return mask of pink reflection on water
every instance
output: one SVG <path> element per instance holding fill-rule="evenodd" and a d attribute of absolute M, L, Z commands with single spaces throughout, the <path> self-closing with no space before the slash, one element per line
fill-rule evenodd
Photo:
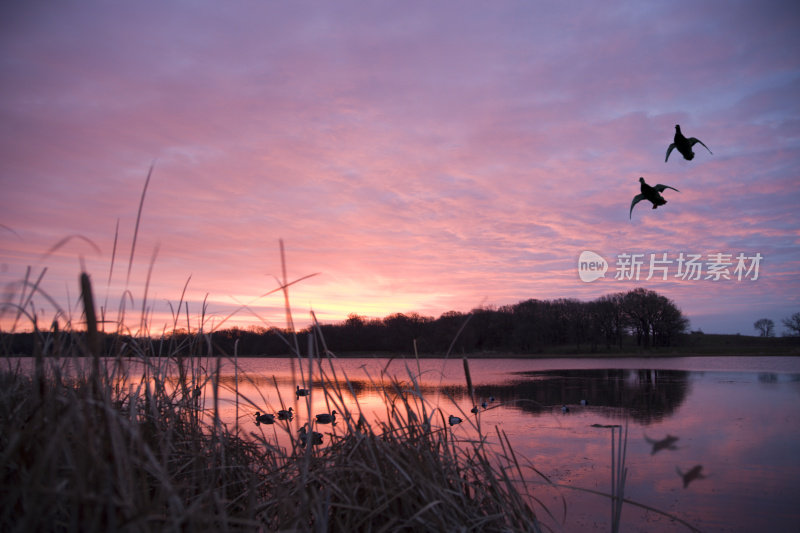
<path fill-rule="evenodd" d="M 310 379 L 305 366 L 305 382 L 288 359 L 240 358 L 238 374 L 231 363 L 223 364 L 219 392 L 220 417 L 232 429 L 237 421 L 242 435 L 254 434 L 288 450 L 300 427 L 310 421 L 326 443 L 349 430 L 343 414 L 334 425 L 315 424 L 314 415 L 335 409 L 340 413 L 361 413 L 373 424 L 389 417 L 380 382 L 394 376 L 409 390 L 414 376 L 423 394 L 426 410 L 433 412 L 432 429 L 445 427 L 449 413 L 465 418 L 463 423 L 447 430 L 464 439 L 478 437 L 478 428 L 496 445 L 498 430 L 506 434 L 515 451 L 558 487 L 548 486 L 535 472 L 526 469 L 536 497 L 555 515 L 553 520 L 538 512 L 544 521 L 567 531 L 610 530 L 611 499 L 577 489 L 611 493 L 611 430 L 593 426 L 628 423 L 626 498 L 677 517 L 704 531 L 792 531 L 799 517 L 800 439 L 800 358 L 751 358 L 599 360 L 470 360 L 475 401 L 467 395 L 462 360 L 391 361 L 383 359 L 337 359 L 334 364 L 342 392 L 342 405 L 329 403 L 321 388 L 319 369 L 315 367 Z M 654 511 L 626 504 L 622 511 L 622 531 L 685 531 L 687 527 Z M 293 407 L 294 419 L 256 427 L 254 420 L 255 411 L 271 413 Z M 655 452 L 647 439 L 660 440 L 669 435 L 678 437 L 674 448 Z M 704 477 L 693 481 L 685 489 L 679 471 L 684 473 L 701 464 Z M 209 382 L 203 388 L 202 404 L 207 410 L 213 406 L 213 389 Z M 296 397 L 295 386 L 311 387 L 311 397 Z M 476 416 L 469 412 L 473 405 L 480 406 Z M 569 413 L 562 413 L 561 404 L 568 404 Z M 568 502 L 564 518 L 562 497 Z"/>
<path fill-rule="evenodd" d="M 693 362 L 711 370 L 670 374 L 642 387 L 642 380 L 664 375 L 664 371 L 641 373 L 624 371 L 621 378 L 579 378 L 555 379 L 552 374 L 519 374 L 524 372 L 554 370 L 564 365 L 564 360 L 472 360 L 470 366 L 479 414 L 470 414 L 473 402 L 467 395 L 461 361 L 421 360 L 419 383 L 430 409 L 440 408 L 439 425 L 449 413 L 463 417 L 465 422 L 451 429 L 457 437 L 472 438 L 478 435 L 474 423 L 495 443 L 497 429 L 506 433 L 517 454 L 526 458 L 554 484 L 568 487 L 550 488 L 532 473 L 528 481 L 538 484 L 534 494 L 555 514 L 558 526 L 570 531 L 610 528 L 611 499 L 572 488 L 588 489 L 608 494 L 611 490 L 611 437 L 609 429 L 597 428 L 593 424 L 624 424 L 626 411 L 634 404 L 654 411 L 638 422 L 630 417 L 626 462 L 628 470 L 625 497 L 677 517 L 704 531 L 787 530 L 796 522 L 800 491 L 794 482 L 800 474 L 800 463 L 795 452 L 800 444 L 800 412 L 796 379 L 787 370 L 800 374 L 797 358 L 774 360 L 781 373 L 764 377 L 765 361 L 747 362 L 756 368 L 738 372 L 729 369 L 745 363 L 741 360 L 723 363 L 720 358 Z M 386 360 L 337 360 L 355 387 L 356 395 L 345 394 L 345 407 L 356 413 L 358 405 L 371 422 L 387 417 L 383 397 L 368 379 L 379 380 Z M 688 529 L 669 517 L 627 504 L 622 511 L 623 531 L 678 531 Z M 260 376 L 271 370 L 278 380 L 280 394 L 286 401 L 294 385 L 279 368 L 260 369 L 263 360 L 245 360 L 242 367 Z M 567 362 L 574 367 L 618 365 L 629 369 L 652 368 L 663 361 L 615 361 Z M 592 391 L 602 399 L 607 388 L 615 388 L 610 399 L 622 394 L 623 404 L 581 403 L 572 396 L 578 391 Z M 661 439 L 669 435 L 677 436 L 676 449 L 652 453 L 653 446 L 646 438 Z M 409 382 L 406 366 L 399 360 L 389 364 L 387 373 Z M 704 478 L 695 479 L 685 489 L 680 475 L 701 464 Z M 310 414 L 324 412 L 328 407 L 319 395 L 312 397 Z M 302 401 L 294 425 L 305 423 L 309 414 Z M 321 429 L 329 437 L 347 430 L 344 424 Z M 561 400 L 543 403 L 534 398 L 554 400 L 561 394 L 569 405 L 569 413 L 562 413 Z M 278 405 L 273 383 L 270 392 L 262 392 L 270 406 Z M 497 398 L 484 409 L 479 406 L 491 394 Z M 567 501 L 566 519 L 562 513 L 562 495 Z M 408 366 L 416 377 L 418 371 L 415 361 Z M 662 366 L 682 368 L 669 359 Z"/>

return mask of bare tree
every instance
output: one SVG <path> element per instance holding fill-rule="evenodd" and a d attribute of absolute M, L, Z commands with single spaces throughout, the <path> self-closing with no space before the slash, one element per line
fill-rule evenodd
<path fill-rule="evenodd" d="M 774 337 L 774 329 L 775 325 L 773 320 L 766 318 L 762 318 L 754 322 L 753 327 L 758 331 L 761 337 Z"/>
<path fill-rule="evenodd" d="M 622 299 L 623 310 L 629 321 L 629 326 L 636 337 L 638 345 L 646 347 L 653 345 L 669 345 L 676 335 L 683 332 L 688 328 L 689 322 L 671 300 L 655 292 L 641 288 L 637 288 L 626 293 Z"/>
<path fill-rule="evenodd" d="M 800 312 L 797 312 L 789 317 L 782 320 L 783 326 L 788 329 L 787 335 L 792 336 L 800 336 Z"/>

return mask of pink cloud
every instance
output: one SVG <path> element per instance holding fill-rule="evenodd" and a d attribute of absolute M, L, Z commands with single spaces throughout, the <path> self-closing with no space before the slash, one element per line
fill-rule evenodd
<path fill-rule="evenodd" d="M 757 9 L 743 2 L 727 9 L 722 19 L 712 7 L 692 5 L 688 19 L 680 6 L 620 6 L 599 12 L 591 6 L 537 10 L 456 4 L 404 4 L 403 8 L 261 6 L 249 12 L 201 4 L 191 11 L 146 2 L 131 6 L 96 5 L 82 10 L 15 11 L 14 26 L 2 34 L 0 128 L 1 221 L 24 237 L 0 234 L 4 283 L 15 280 L 49 247 L 68 234 L 83 234 L 103 249 L 100 258 L 76 245 L 48 259 L 48 290 L 61 296 L 74 282 L 81 254 L 99 284 L 107 278 L 116 221 L 120 219 L 120 248 L 110 291 L 117 299 L 141 190 L 149 164 L 157 162 L 143 212 L 133 276 L 140 299 L 151 255 L 158 248 L 149 295 L 161 303 L 176 299 L 190 274 L 190 308 L 198 309 L 207 292 L 215 313 L 225 315 L 241 300 L 270 290 L 280 269 L 276 242 L 285 239 L 294 275 L 321 272 L 292 291 L 300 310 L 313 306 L 320 316 L 336 321 L 351 312 L 373 315 L 412 310 L 434 315 L 452 309 L 465 311 L 483 302 L 500 305 L 528 298 L 595 297 L 623 284 L 582 285 L 576 274 L 577 254 L 588 248 L 610 257 L 622 251 L 760 251 L 769 258 L 764 280 L 751 287 L 646 285 L 677 299 L 686 313 L 711 317 L 744 303 L 780 316 L 797 306 L 798 227 L 795 220 L 798 116 L 796 63 L 786 50 L 798 47 L 787 13 L 773 5 Z M 662 161 L 676 122 L 708 144 L 714 155 L 701 151 L 694 161 Z M 630 221 L 626 215 L 640 177 L 679 188 L 658 211 L 639 205 Z M 261 311 L 279 324 L 283 314 L 278 303 L 265 302 Z"/>

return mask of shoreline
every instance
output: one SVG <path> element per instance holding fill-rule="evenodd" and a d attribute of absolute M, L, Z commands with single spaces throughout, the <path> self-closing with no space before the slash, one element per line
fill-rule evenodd
<path fill-rule="evenodd" d="M 726 351 L 706 352 L 694 351 L 661 353 L 649 351 L 612 353 L 564 352 L 545 352 L 532 354 L 524 353 L 485 353 L 429 354 L 369 352 L 349 353 L 333 353 L 334 358 L 349 359 L 453 359 L 461 359 L 465 357 L 470 360 L 513 359 L 594 359 L 598 360 L 607 359 L 659 359 L 709 357 L 800 357 L 800 347 L 790 350 L 776 350 L 772 352 L 756 351 Z M 236 357 L 241 359 L 260 358 L 288 359 L 297 357 L 295 354 L 240 354 Z M 215 355 L 187 355 L 182 357 L 206 358 L 211 357 L 234 358 L 227 354 L 217 354 Z M 31 358 L 36 357 L 28 354 L 5 355 L 4 358 Z M 102 358 L 115 358 L 115 356 L 107 355 Z M 308 356 L 302 355 L 303 360 Z M 163 357 L 177 357 L 172 355 Z M 46 358 L 53 359 L 52 355 Z M 59 358 L 65 359 L 73 356 Z"/>

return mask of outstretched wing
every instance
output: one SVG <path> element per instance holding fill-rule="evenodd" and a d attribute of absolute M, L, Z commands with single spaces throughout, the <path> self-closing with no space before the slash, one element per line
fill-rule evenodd
<path fill-rule="evenodd" d="M 679 190 L 673 187 L 667 185 L 659 184 L 658 184 L 653 187 L 656 191 L 660 193 L 664 191 L 666 189 L 671 189 L 680 192 Z"/>
<path fill-rule="evenodd" d="M 705 147 L 713 156 L 713 153 L 703 142 L 696 138 L 693 137 L 688 139 L 690 143 L 692 147 L 693 146 L 698 143 Z"/>
<path fill-rule="evenodd" d="M 632 211 L 634 207 L 637 203 L 645 198 L 643 194 L 637 194 L 633 199 L 630 207 L 629 216 L 629 220 L 632 216 Z"/>
<path fill-rule="evenodd" d="M 676 145 L 677 144 L 674 143 L 670 144 L 666 153 L 665 161 L 666 163 L 671 152 L 675 149 Z"/>

